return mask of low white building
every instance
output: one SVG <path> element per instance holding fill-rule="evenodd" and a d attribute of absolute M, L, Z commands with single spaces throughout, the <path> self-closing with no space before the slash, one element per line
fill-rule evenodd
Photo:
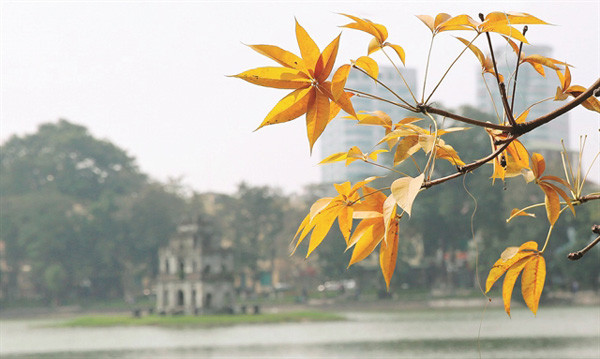
<path fill-rule="evenodd" d="M 171 314 L 179 313 L 194 314 L 231 311 L 234 303 L 233 270 L 233 256 L 230 250 L 222 248 L 220 241 L 211 236 L 211 230 L 205 230 L 209 225 L 199 220 L 197 223 L 187 223 L 178 227 L 177 232 L 170 240 L 168 246 L 159 249 L 159 272 L 156 285 L 157 312 Z"/>

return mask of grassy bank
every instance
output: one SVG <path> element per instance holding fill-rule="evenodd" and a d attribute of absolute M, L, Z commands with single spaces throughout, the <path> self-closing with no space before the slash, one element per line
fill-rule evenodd
<path fill-rule="evenodd" d="M 65 327 L 96 327 L 119 326 L 151 326 L 184 327 L 195 326 L 200 327 L 221 326 L 241 324 L 274 323 L 314 321 L 330 321 L 343 320 L 344 317 L 331 313 L 303 311 L 305 312 L 272 313 L 253 315 L 246 314 L 232 315 L 210 315 L 188 316 L 168 316 L 150 315 L 137 318 L 126 315 L 103 315 L 83 316 L 61 323 L 60 326 Z"/>

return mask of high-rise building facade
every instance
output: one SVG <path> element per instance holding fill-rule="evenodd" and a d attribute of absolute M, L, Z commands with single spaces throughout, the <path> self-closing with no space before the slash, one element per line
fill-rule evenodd
<path fill-rule="evenodd" d="M 379 126 L 358 125 L 356 119 L 343 119 L 348 114 L 341 113 L 328 125 L 320 139 L 320 150 L 322 158 L 337 152 L 346 152 L 353 146 L 357 146 L 364 152 L 371 152 L 376 149 L 376 145 L 385 134 L 383 128 Z M 353 183 L 374 175 L 381 175 L 387 172 L 383 169 L 360 161 L 356 161 L 347 166 L 342 162 L 321 165 L 321 183 L 338 183 L 349 181 Z M 400 101 L 385 88 L 364 74 L 358 71 L 351 71 L 346 84 L 346 88 L 354 89 L 396 102 Z M 362 111 L 371 112 L 379 110 L 385 112 L 392 118 L 393 122 L 397 122 L 402 118 L 410 116 L 410 112 L 391 104 L 376 100 L 355 96 L 352 100 L 356 112 Z M 413 103 L 412 97 L 395 68 L 381 66 L 378 79 L 406 101 Z M 415 86 L 416 80 L 416 71 L 412 69 L 401 68 L 402 74 L 414 93 L 418 93 Z M 387 161 L 387 165 L 391 165 L 391 160 Z"/>
<path fill-rule="evenodd" d="M 527 120 L 532 120 L 550 112 L 565 103 L 553 101 L 559 81 L 556 71 L 544 66 L 545 78 L 536 72 L 530 64 L 522 63 L 519 68 L 517 79 L 517 89 L 514 101 L 514 110 L 516 117 L 534 103 L 542 101 L 530 109 Z M 556 120 L 544 125 L 520 138 L 529 150 L 561 150 L 561 139 L 565 141 L 565 146 L 569 148 L 569 125 L 568 116 L 566 113 Z M 516 62 L 516 54 L 508 45 L 494 53 L 498 63 L 498 71 L 504 75 L 504 81 L 510 94 L 512 94 L 514 79 L 511 75 L 514 71 Z M 482 111 L 489 113 L 495 113 L 495 109 L 485 85 L 482 81 L 478 81 L 477 96 L 477 107 Z M 493 95 L 495 106 L 500 116 L 502 116 L 503 108 L 500 98 L 496 81 L 491 75 L 485 74 L 489 89 Z M 524 56 L 536 54 L 552 58 L 552 48 L 548 46 L 523 46 Z"/>

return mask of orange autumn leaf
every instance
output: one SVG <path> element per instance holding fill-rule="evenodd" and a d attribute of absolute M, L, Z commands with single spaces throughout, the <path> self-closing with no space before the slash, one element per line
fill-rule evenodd
<path fill-rule="evenodd" d="M 234 76 L 254 84 L 270 87 L 295 90 L 277 103 L 257 129 L 269 125 L 287 122 L 306 114 L 307 134 L 311 151 L 316 141 L 320 136 L 331 119 L 333 114 L 342 109 L 350 114 L 355 115 L 348 96 L 338 84 L 344 80 L 338 76 L 333 90 L 331 82 L 326 81 L 333 69 L 339 46 L 340 35 L 337 37 L 321 52 L 316 44 L 303 27 L 296 21 L 296 35 L 301 57 L 275 46 L 267 45 L 249 45 L 257 52 L 272 59 L 284 67 L 264 67 L 246 71 Z"/>
<path fill-rule="evenodd" d="M 367 19 L 358 18 L 358 17 L 346 14 L 341 14 L 355 21 L 354 22 L 341 26 L 344 27 L 349 28 L 365 32 L 373 36 L 373 37 L 368 46 L 367 53 L 369 55 L 385 47 L 389 47 L 393 49 L 399 57 L 403 64 L 405 63 L 405 51 L 401 46 L 390 43 L 386 41 L 388 37 L 388 32 L 385 26 L 371 21 Z"/>
<path fill-rule="evenodd" d="M 484 55 L 482 51 L 476 46 L 469 41 L 465 39 L 460 37 L 455 37 L 459 40 L 469 48 L 475 55 L 479 61 L 482 68 L 482 74 L 488 73 L 496 76 L 494 69 L 493 63 L 490 57 Z M 500 81 L 504 81 L 504 75 L 498 74 Z"/>
<path fill-rule="evenodd" d="M 304 219 L 300 225 L 294 237 L 295 245 L 294 252 L 312 230 L 309 242 L 309 246 L 306 257 L 308 257 L 321 243 L 337 218 L 340 231 L 348 244 L 352 224 L 352 220 L 354 212 L 354 206 L 360 203 L 359 198 L 358 190 L 377 177 L 372 177 L 362 181 L 358 182 L 351 186 L 350 182 L 335 185 L 338 195 L 335 197 L 328 197 L 319 199 L 312 205 L 309 213 Z"/>
<path fill-rule="evenodd" d="M 539 302 L 545 281 L 546 271 L 545 259 L 540 255 L 535 255 L 525 265 L 521 279 L 522 294 L 526 304 L 531 311 L 536 315 L 539 303 Z"/>
<path fill-rule="evenodd" d="M 571 76 L 570 71 L 568 66 L 566 66 L 564 75 L 560 70 L 555 70 L 558 76 L 560 81 L 560 85 L 557 89 L 557 91 L 554 99 L 562 101 L 568 98 L 568 96 L 576 97 L 588 90 L 582 86 L 578 85 L 571 85 Z M 589 96 L 581 105 L 588 110 L 600 113 L 600 100 L 593 96 Z"/>
<path fill-rule="evenodd" d="M 535 314 L 537 311 L 539 301 L 544 284 L 546 271 L 545 268 L 545 262 L 538 249 L 537 242 L 526 242 L 517 249 L 514 247 L 507 248 L 491 269 L 486 281 L 486 294 L 490 290 L 494 283 L 503 275 L 505 275 L 502 289 L 502 293 L 505 310 L 510 317 L 510 304 L 513 290 L 517 277 L 522 273 L 522 294 L 525 301 L 530 310 Z"/>
<path fill-rule="evenodd" d="M 485 292 L 487 293 L 491 288 L 496 281 L 505 274 L 507 270 L 519 260 L 523 258 L 531 255 L 537 252 L 538 244 L 532 240 L 521 245 L 518 249 L 518 251 L 508 258 L 504 255 L 499 259 L 495 262 L 490 271 L 486 280 L 486 288 Z"/>

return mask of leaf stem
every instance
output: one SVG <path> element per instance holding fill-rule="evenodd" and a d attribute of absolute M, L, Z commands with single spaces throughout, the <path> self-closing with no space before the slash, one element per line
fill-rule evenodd
<path fill-rule="evenodd" d="M 433 43 L 435 38 L 435 34 L 433 32 L 432 35 L 428 52 L 426 66 L 423 84 L 421 100 L 422 104 L 424 99 L 428 73 L 428 72 L 430 61 L 432 51 Z"/>
<path fill-rule="evenodd" d="M 389 91 L 392 94 L 407 106 L 411 107 L 409 108 L 415 108 L 411 105 L 394 91 L 382 82 L 380 81 L 376 78 L 372 76 L 367 72 L 361 68 L 355 65 L 352 65 L 353 68 L 357 69 L 361 72 L 369 77 Z"/>
<path fill-rule="evenodd" d="M 509 124 L 514 127 L 516 123 L 508 103 L 508 100 L 504 83 L 500 79 L 500 75 L 497 68 L 497 63 L 495 57 L 491 40 L 490 32 L 485 32 L 494 68 L 495 74 L 497 81 L 502 102 Z M 483 14 L 479 14 L 481 21 L 485 21 L 484 20 Z"/>
<path fill-rule="evenodd" d="M 469 44 L 465 46 L 465 47 L 460 53 L 454 60 L 447 69 L 432 91 L 424 102 L 424 104 L 428 103 L 431 98 L 437 89 L 441 84 L 446 76 L 454 65 L 463 54 L 469 47 L 477 38 L 480 34 L 481 33 L 478 33 Z"/>
<path fill-rule="evenodd" d="M 514 110 L 514 104 L 516 92 L 518 73 L 519 68 L 521 61 L 521 56 L 522 52 L 523 42 L 521 42 L 519 47 L 519 51 L 517 55 L 517 62 L 516 66 L 515 75 L 511 100 L 511 105 L 510 109 L 512 113 Z M 523 30 L 523 34 L 524 36 L 528 29 L 528 26 L 524 26 Z"/>
<path fill-rule="evenodd" d="M 403 172 L 397 170 L 393 168 L 388 167 L 384 165 L 379 164 L 375 162 L 372 162 L 367 160 L 363 160 L 363 162 L 379 167 L 405 176 L 409 176 L 409 175 Z"/>
<path fill-rule="evenodd" d="M 414 94 L 411 89 L 406 80 L 402 74 L 400 70 L 392 60 L 383 47 L 381 50 L 388 59 L 399 75 L 403 82 L 405 86 L 408 90 L 415 103 L 417 103 L 418 102 Z"/>
<path fill-rule="evenodd" d="M 416 113 L 416 109 L 411 106 L 411 107 L 405 105 L 400 103 L 385 99 L 381 97 L 371 94 L 358 90 L 349 88 L 345 88 L 346 91 L 352 92 L 360 96 L 380 101 L 394 105 Z"/>

